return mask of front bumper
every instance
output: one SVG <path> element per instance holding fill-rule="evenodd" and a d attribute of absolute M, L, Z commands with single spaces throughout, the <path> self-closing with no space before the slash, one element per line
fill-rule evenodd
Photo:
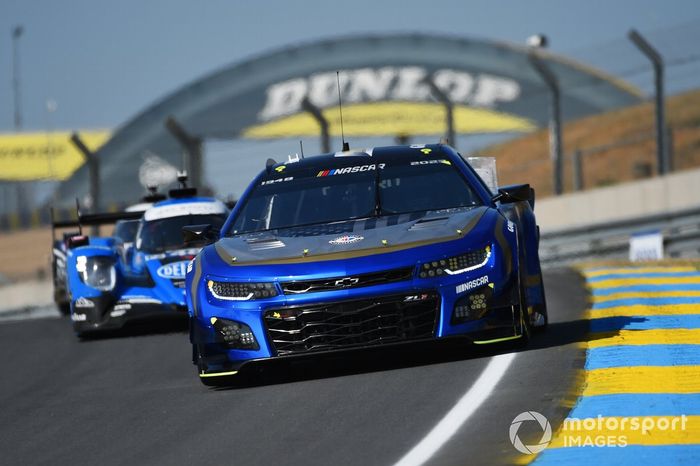
<path fill-rule="evenodd" d="M 119 329 L 132 322 L 162 319 L 184 319 L 188 313 L 185 305 L 177 303 L 165 303 L 155 299 L 142 298 L 138 299 L 117 299 L 111 295 L 106 293 L 99 296 L 87 298 L 80 298 L 72 302 L 71 317 L 73 324 L 74 331 L 80 334 Z"/>
<path fill-rule="evenodd" d="M 452 338 L 462 338 L 474 343 L 485 343 L 519 337 L 516 321 L 519 300 L 518 285 L 515 275 L 499 277 L 497 270 L 490 269 L 463 275 L 430 280 L 413 279 L 389 285 L 375 286 L 350 290 L 291 296 L 282 295 L 270 299 L 240 303 L 221 303 L 209 296 L 202 285 L 198 289 L 199 310 L 190 317 L 190 337 L 195 349 L 193 360 L 199 367 L 201 376 L 228 374 L 239 370 L 243 365 L 273 358 L 293 358 L 324 353 Z M 212 317 L 244 324 L 254 336 L 258 347 L 252 349 L 238 349 L 223 340 L 221 334 L 211 323 Z M 470 303 L 470 296 L 479 296 L 476 302 L 486 296 L 484 307 L 461 319 L 455 319 L 456 306 Z"/>

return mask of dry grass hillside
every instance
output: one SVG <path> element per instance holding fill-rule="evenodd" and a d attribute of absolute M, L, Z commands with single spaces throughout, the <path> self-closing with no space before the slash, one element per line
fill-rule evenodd
<path fill-rule="evenodd" d="M 583 179 L 585 189 L 642 178 L 654 173 L 656 169 L 656 154 L 653 103 L 648 102 L 639 105 L 566 123 L 563 130 L 564 164 L 564 192 L 573 191 L 573 176 L 572 155 L 575 150 L 583 150 Z M 548 144 L 548 131 L 544 129 L 518 139 L 483 149 L 480 154 L 495 156 L 498 160 L 499 184 L 530 182 L 536 189 L 539 197 L 552 195 L 552 173 Z M 672 136 L 673 146 L 672 150 L 674 170 L 682 170 L 700 165 L 700 89 L 668 98 L 666 103 L 667 121 Z"/>

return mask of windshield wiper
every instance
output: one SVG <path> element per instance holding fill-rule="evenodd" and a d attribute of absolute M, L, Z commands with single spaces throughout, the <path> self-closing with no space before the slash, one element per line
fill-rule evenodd
<path fill-rule="evenodd" d="M 282 230 L 320 225 L 328 225 L 352 222 L 369 218 L 372 215 L 351 216 L 345 219 L 335 220 L 323 220 L 301 224 L 278 226 L 272 228 L 256 230 L 252 230 L 237 232 L 234 234 L 227 235 L 226 237 L 233 237 L 248 234 Z"/>
<path fill-rule="evenodd" d="M 375 174 L 375 197 L 374 216 L 380 218 L 382 210 L 381 206 L 380 187 L 380 183 L 379 166 L 374 170 Z"/>

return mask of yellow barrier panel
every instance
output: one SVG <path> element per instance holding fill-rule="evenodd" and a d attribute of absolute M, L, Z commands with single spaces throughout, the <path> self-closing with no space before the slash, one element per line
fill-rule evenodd
<path fill-rule="evenodd" d="M 74 146 L 70 140 L 71 132 L 51 132 L 49 133 L 30 133 L 0 134 L 0 180 L 13 181 L 28 181 L 44 179 L 50 179 L 63 180 L 67 178 L 84 163 L 83 156 Z M 110 137 L 110 132 L 103 130 L 96 131 L 80 131 L 79 134 L 90 150 L 96 150 Z"/>

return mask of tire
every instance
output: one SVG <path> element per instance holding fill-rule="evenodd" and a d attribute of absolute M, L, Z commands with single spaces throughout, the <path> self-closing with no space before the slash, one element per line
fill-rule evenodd
<path fill-rule="evenodd" d="M 535 310 L 544 317 L 544 321 L 543 325 L 537 326 L 532 327 L 535 332 L 543 332 L 547 329 L 548 325 L 548 314 L 546 297 L 544 283 L 543 278 L 541 270 L 539 274 L 540 279 L 540 283 L 542 298 L 543 302 L 540 308 Z"/>
<path fill-rule="evenodd" d="M 66 316 L 70 315 L 70 303 L 68 302 L 56 302 L 56 305 L 60 314 L 64 316 Z"/>
<path fill-rule="evenodd" d="M 525 261 L 521 255 L 518 262 L 518 285 L 519 295 L 518 318 L 517 327 L 521 337 L 518 341 L 519 346 L 523 347 L 527 346 L 532 334 L 532 329 L 528 309 L 527 296 L 525 286 L 525 282 L 523 278 L 523 272 L 522 265 Z"/>
<path fill-rule="evenodd" d="M 519 276 L 519 281 L 520 303 L 518 307 L 518 320 L 517 327 L 521 337 L 518 341 L 520 346 L 523 347 L 527 346 L 531 338 L 532 332 L 532 328 L 527 310 L 527 304 L 525 292 L 522 279 Z"/>

